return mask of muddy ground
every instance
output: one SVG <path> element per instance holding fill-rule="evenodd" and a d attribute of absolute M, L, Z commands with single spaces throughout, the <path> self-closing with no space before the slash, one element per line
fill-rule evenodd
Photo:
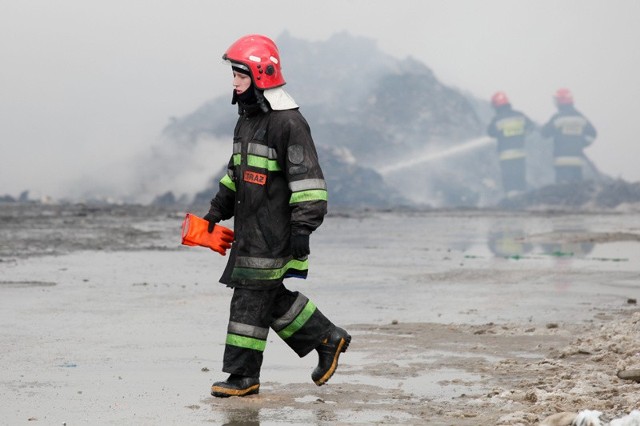
<path fill-rule="evenodd" d="M 262 371 L 260 394 L 246 398 L 214 399 L 207 394 L 210 383 L 224 377 L 220 371 L 230 291 L 216 282 L 227 259 L 205 249 L 179 246 L 179 228 L 183 212 L 136 206 L 52 206 L 11 204 L 0 206 L 0 372 L 0 424 L 327 424 L 534 425 L 553 413 L 586 409 L 600 410 L 605 422 L 640 407 L 640 384 L 615 376 L 620 369 L 640 368 L 640 312 L 636 303 L 640 282 L 640 216 L 633 212 L 595 212 L 583 213 L 472 211 L 384 212 L 332 214 L 312 238 L 311 275 L 307 281 L 290 281 L 287 286 L 304 292 L 335 322 L 348 329 L 354 338 L 335 376 L 322 388 L 309 380 L 316 356 L 299 359 L 273 334 L 269 339 Z"/>

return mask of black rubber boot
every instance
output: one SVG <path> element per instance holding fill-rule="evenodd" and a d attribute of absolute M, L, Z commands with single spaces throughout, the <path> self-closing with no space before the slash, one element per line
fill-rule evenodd
<path fill-rule="evenodd" d="M 231 374 L 227 380 L 214 383 L 211 388 L 211 395 L 216 397 L 245 396 L 259 393 L 259 378 L 242 376 L 233 374 Z"/>
<path fill-rule="evenodd" d="M 316 349 L 319 355 L 319 361 L 311 376 L 313 381 L 319 386 L 325 384 L 333 375 L 338 365 L 338 361 L 340 354 L 346 351 L 352 338 L 343 328 L 335 327 L 333 331 L 328 335 Z"/>

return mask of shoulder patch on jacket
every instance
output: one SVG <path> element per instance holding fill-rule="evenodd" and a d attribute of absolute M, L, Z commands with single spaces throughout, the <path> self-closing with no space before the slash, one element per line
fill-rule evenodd
<path fill-rule="evenodd" d="M 301 164 L 304 160 L 304 147 L 301 145 L 296 145 L 298 144 L 289 146 L 287 151 L 288 153 L 288 159 L 290 163 L 295 164 Z"/>
<path fill-rule="evenodd" d="M 289 174 L 292 175 L 296 175 L 303 174 L 308 172 L 308 168 L 306 166 L 302 165 L 295 165 L 297 166 L 293 166 L 289 167 Z"/>

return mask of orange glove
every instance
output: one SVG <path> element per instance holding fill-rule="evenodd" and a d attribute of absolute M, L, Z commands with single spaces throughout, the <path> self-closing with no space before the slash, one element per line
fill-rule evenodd
<path fill-rule="evenodd" d="M 182 244 L 190 246 L 200 246 L 207 247 L 217 252 L 222 255 L 226 255 L 226 250 L 230 248 L 234 238 L 234 232 L 230 229 L 218 224 L 214 228 L 212 233 L 208 233 L 209 221 L 203 219 L 188 212 L 182 224 Z"/>

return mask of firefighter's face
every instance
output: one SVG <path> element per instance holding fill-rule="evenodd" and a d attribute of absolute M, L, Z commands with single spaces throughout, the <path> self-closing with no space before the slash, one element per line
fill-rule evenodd
<path fill-rule="evenodd" d="M 233 73 L 233 85 L 235 90 L 237 94 L 241 94 L 245 92 L 249 88 L 251 84 L 251 77 L 245 74 L 238 72 L 234 70 Z"/>

